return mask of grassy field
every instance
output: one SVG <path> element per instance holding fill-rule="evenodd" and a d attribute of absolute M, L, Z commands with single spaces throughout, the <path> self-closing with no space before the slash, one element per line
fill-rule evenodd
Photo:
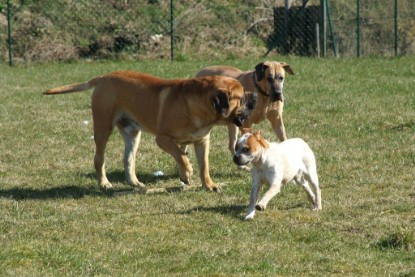
<path fill-rule="evenodd" d="M 392 59 L 313 59 L 292 57 L 274 58 L 291 64 L 297 75 L 288 77 L 285 86 L 285 123 L 289 137 L 303 137 L 316 153 L 323 200 L 323 211 L 313 212 L 301 187 L 289 184 L 270 203 L 266 211 L 258 213 L 253 221 L 246 222 L 242 220 L 247 208 L 250 188 L 250 174 L 236 169 L 227 150 L 226 129 L 216 126 L 211 135 L 211 174 L 214 181 L 224 184 L 222 194 L 210 193 L 199 189 L 185 192 L 145 195 L 125 194 L 117 195 L 101 192 L 96 183 L 92 160 L 94 152 L 90 106 L 90 92 L 55 96 L 42 96 L 41 92 L 54 86 L 85 80 L 96 75 L 119 69 L 134 69 L 167 78 L 190 77 L 206 64 L 221 63 L 251 70 L 260 60 L 254 59 L 208 62 L 105 62 L 32 65 L 9 68 L 3 63 L 0 68 L 0 276 L 9 276 L 260 276 L 415 276 L 415 57 Z M 178 186 L 178 177 L 173 159 L 156 147 L 153 137 L 144 135 L 138 155 L 137 176 L 151 188 Z M 117 191 L 130 189 L 125 183 L 122 163 L 123 143 L 118 133 L 113 134 L 107 150 L 107 172 Z M 268 123 L 256 125 L 269 140 L 276 140 Z M 190 152 L 195 171 L 194 183 L 200 184 L 193 152 Z M 152 174 L 160 169 L 166 174 L 157 178 Z"/>

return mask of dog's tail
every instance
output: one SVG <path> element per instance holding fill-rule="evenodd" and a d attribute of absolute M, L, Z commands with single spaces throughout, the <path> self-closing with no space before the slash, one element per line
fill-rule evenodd
<path fill-rule="evenodd" d="M 62 86 L 53 88 L 42 93 L 45 95 L 62 94 L 67 93 L 78 92 L 87 90 L 96 86 L 98 81 L 102 76 L 100 76 L 83 83 L 79 83 Z"/>

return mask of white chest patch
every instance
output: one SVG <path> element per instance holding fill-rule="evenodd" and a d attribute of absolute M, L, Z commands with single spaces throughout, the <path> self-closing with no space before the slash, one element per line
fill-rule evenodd
<path fill-rule="evenodd" d="M 202 126 L 202 122 L 200 118 L 199 117 L 195 117 L 192 119 L 192 124 L 193 122 L 194 126 L 200 129 Z"/>

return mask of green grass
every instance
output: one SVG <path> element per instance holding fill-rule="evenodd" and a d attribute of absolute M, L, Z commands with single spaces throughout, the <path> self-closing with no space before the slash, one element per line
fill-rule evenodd
<path fill-rule="evenodd" d="M 415 57 L 392 59 L 312 59 L 292 57 L 273 57 L 290 63 L 297 75 L 288 77 L 285 86 L 285 123 L 289 137 L 301 137 L 308 141 L 317 157 L 324 209 L 318 213 L 312 212 L 305 193 L 297 186 L 289 184 L 270 203 L 266 211 L 258 213 L 253 221 L 247 222 L 241 220 L 247 208 L 250 186 L 250 174 L 236 169 L 227 150 L 226 129 L 217 126 L 212 133 L 210 169 L 213 180 L 226 185 L 220 195 L 201 190 L 149 195 L 111 195 L 100 191 L 96 184 L 93 166 L 94 143 L 91 139 L 90 92 L 55 96 L 43 96 L 41 92 L 54 86 L 86 80 L 96 75 L 118 69 L 135 69 L 167 78 L 190 77 L 204 65 L 219 63 L 250 69 L 261 60 L 254 59 L 208 62 L 105 62 L 58 64 L 36 64 L 11 68 L 0 64 L 0 227 L 0 276 L 167 276 L 415 276 L 415 91 Z M 178 177 L 173 159 L 158 149 L 152 136 L 144 135 L 138 155 L 137 175 L 151 188 L 178 185 Z M 122 161 L 123 145 L 119 135 L 114 132 L 107 149 L 107 173 L 117 190 L 126 190 Z M 269 140 L 275 140 L 268 122 L 256 126 Z M 190 152 L 195 171 L 194 183 L 200 184 L 193 152 Z M 151 174 L 161 169 L 166 175 L 158 179 Z"/>

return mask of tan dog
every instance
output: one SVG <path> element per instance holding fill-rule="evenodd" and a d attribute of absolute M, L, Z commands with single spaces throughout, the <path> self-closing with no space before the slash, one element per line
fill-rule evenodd
<path fill-rule="evenodd" d="M 321 198 L 321 194 L 317 172 L 315 156 L 309 146 L 303 140 L 298 138 L 285 140 L 283 143 L 270 143 L 262 137 L 259 131 L 251 133 L 250 129 L 243 129 L 244 134 L 239 139 L 236 145 L 236 149 L 233 160 L 238 165 L 244 165 L 250 162 L 253 164 L 252 177 L 252 188 L 250 196 L 250 203 L 245 219 L 252 219 L 255 214 L 255 209 L 264 211 L 270 199 L 280 192 L 281 186 L 293 180 L 302 186 L 307 193 L 309 199 L 314 205 L 313 210 L 322 210 Z M 260 188 L 265 182 L 271 186 L 258 203 L 257 201 Z M 315 193 L 310 189 L 309 182 L 313 186 Z"/>
<path fill-rule="evenodd" d="M 275 133 L 281 142 L 287 139 L 282 117 L 284 104 L 283 89 L 283 84 L 286 72 L 294 76 L 294 72 L 289 64 L 281 62 L 266 61 L 255 66 L 255 70 L 245 72 L 233 67 L 225 66 L 210 66 L 204 68 L 196 74 L 197 77 L 219 75 L 232 77 L 239 80 L 243 86 L 246 92 L 257 92 L 257 99 L 255 107 L 248 120 L 245 120 L 244 127 L 250 127 L 263 121 L 267 117 L 270 122 Z M 238 133 L 237 127 L 233 124 L 228 124 L 229 142 L 228 148 L 233 155 Z"/>
<path fill-rule="evenodd" d="M 244 104 L 244 90 L 240 83 L 233 78 L 217 76 L 182 80 L 164 80 L 150 75 L 129 71 L 118 71 L 94 78 L 84 83 L 68 85 L 47 90 L 44 94 L 58 94 L 88 90 L 95 87 L 92 96 L 92 108 L 94 135 L 96 150 L 94 161 L 98 183 L 102 188 L 109 189 L 113 187 L 106 177 L 104 159 L 104 152 L 109 137 L 116 125 L 125 140 L 124 164 L 127 182 L 145 192 L 145 186 L 137 178 L 135 172 L 135 160 L 142 130 L 154 134 L 157 145 L 172 156 L 177 162 L 180 178 L 185 183 L 189 185 L 193 170 L 183 146 L 189 144 L 194 144 L 196 156 L 200 171 L 202 186 L 209 190 L 220 191 L 219 187 L 212 182 L 209 173 L 209 164 L 208 160 L 210 132 L 214 125 L 222 123 L 240 125 L 247 116 Z"/>

